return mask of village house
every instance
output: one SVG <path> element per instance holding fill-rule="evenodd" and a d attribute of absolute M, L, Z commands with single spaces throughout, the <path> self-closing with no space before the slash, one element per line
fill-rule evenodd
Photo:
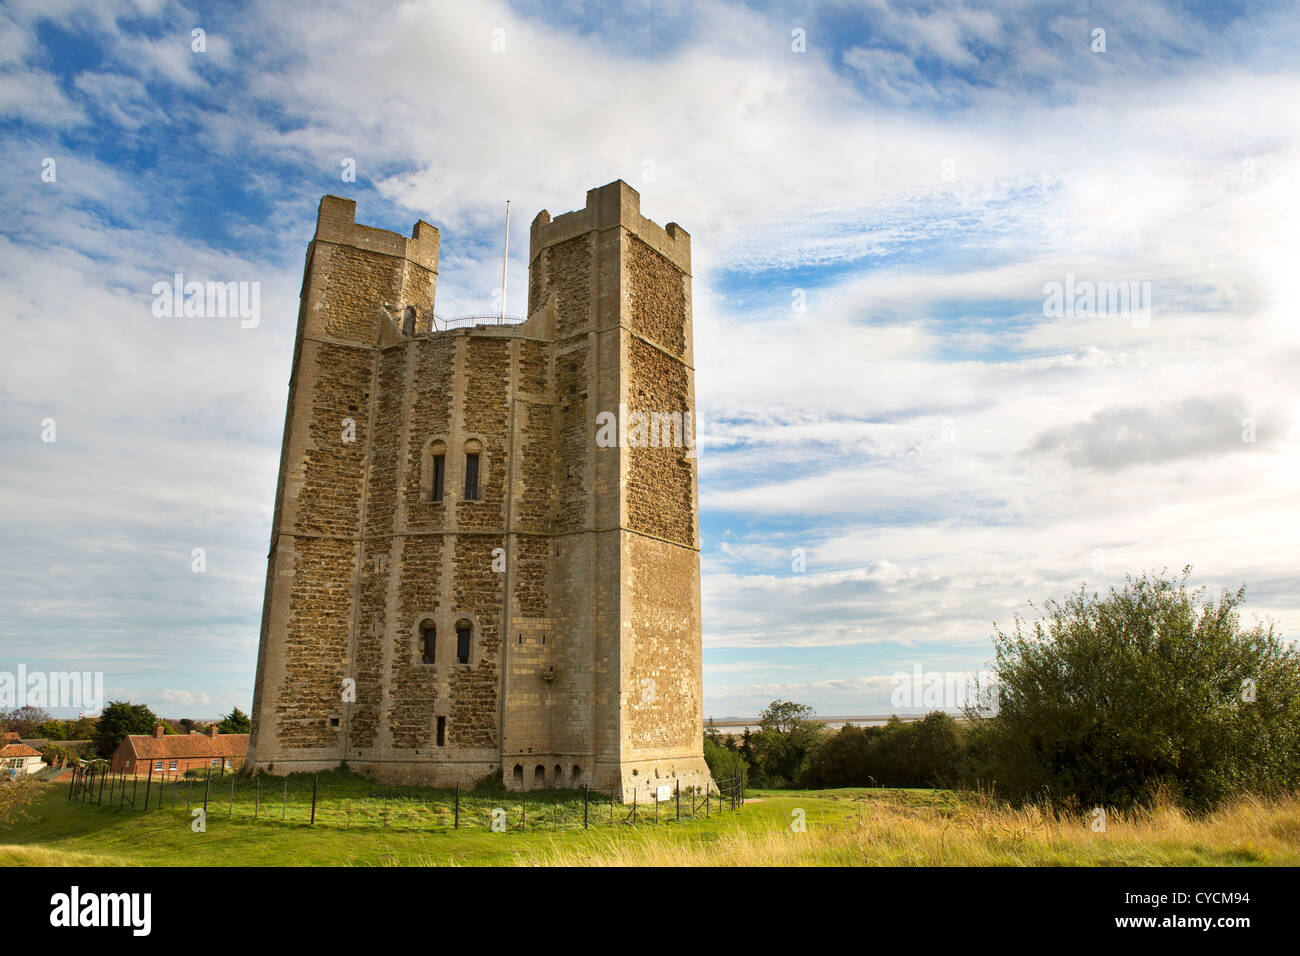
<path fill-rule="evenodd" d="M 111 772 L 138 775 L 183 773 L 188 770 L 205 768 L 233 770 L 242 765 L 248 749 L 249 734 L 219 734 L 215 724 L 210 726 L 206 733 L 193 732 L 186 735 L 166 734 L 160 723 L 151 735 L 127 735 L 114 753 L 111 762 Z"/>
<path fill-rule="evenodd" d="M 34 773 L 41 769 L 43 763 L 40 753 L 31 747 L 21 743 L 9 743 L 0 748 L 0 772 L 6 776 L 14 772 L 25 774 Z"/>

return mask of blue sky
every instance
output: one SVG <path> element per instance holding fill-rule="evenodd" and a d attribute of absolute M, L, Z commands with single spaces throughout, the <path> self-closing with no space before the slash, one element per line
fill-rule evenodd
<path fill-rule="evenodd" d="M 1296 533 L 1300 526 L 1300 344 L 1292 276 L 1300 251 L 1300 24 L 1293 4 L 860 2 L 851 4 L 497 3 L 308 4 L 18 3 L 0 10 L 0 151 L 7 170 L 0 234 L 0 541 L 0 669 L 104 671 L 107 696 L 145 701 L 168 716 L 206 716 L 250 705 L 267 547 L 303 255 L 322 193 L 356 197 L 360 221 L 406 233 L 422 217 L 442 230 L 438 312 L 488 312 L 498 283 L 501 204 L 514 202 L 511 312 L 522 312 L 529 219 L 581 207 L 587 189 L 621 177 L 640 190 L 644 214 L 693 234 L 707 715 L 751 715 L 776 696 L 805 701 L 826 715 L 886 711 L 894 672 L 983 668 L 994 623 L 1083 584 L 1103 588 L 1130 573 L 1189 564 L 1210 589 L 1248 585 L 1249 608 L 1292 636 L 1300 624 Z M 260 282 L 262 322 L 154 318 L 151 286 L 176 272 L 201 280 Z M 1151 317 L 1046 315 L 1044 285 L 1070 277 L 1093 282 L 1151 282 Z M 207 572 L 191 572 L 193 548 L 206 550 Z"/>

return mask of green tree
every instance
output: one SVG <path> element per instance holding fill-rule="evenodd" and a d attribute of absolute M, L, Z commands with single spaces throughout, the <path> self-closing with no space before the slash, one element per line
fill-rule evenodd
<path fill-rule="evenodd" d="M 884 726 L 860 728 L 845 727 L 836 733 L 824 735 L 810 753 L 800 780 L 807 786 L 821 787 L 872 786 L 907 787 L 951 787 L 973 778 L 968 769 L 970 751 L 966 732 L 959 722 L 944 712 L 934 711 L 919 721 L 905 722 L 894 715 Z"/>
<path fill-rule="evenodd" d="M 83 716 L 74 721 L 65 721 L 67 740 L 94 740 L 94 731 L 98 721 L 98 717 L 87 717 Z"/>
<path fill-rule="evenodd" d="M 776 700 L 759 714 L 759 730 L 746 732 L 742 751 L 755 771 L 756 783 L 764 786 L 781 787 L 790 785 L 801 774 L 806 758 L 823 733 L 823 725 L 813 719 L 815 715 L 813 708 L 793 702 Z"/>
<path fill-rule="evenodd" d="M 864 729 L 845 724 L 838 732 L 825 734 L 810 751 L 801 781 L 804 785 L 815 788 L 833 788 L 869 785 L 875 782 L 871 760 L 870 739 Z"/>
<path fill-rule="evenodd" d="M 1145 802 L 1159 785 L 1169 788 L 1191 808 L 1207 809 L 1234 793 L 1287 791 L 1300 785 L 1300 652 L 1276 638 L 1272 623 L 1243 627 L 1238 619 L 1246 588 L 1210 602 L 1202 589 L 1187 591 L 1188 567 L 1179 580 L 1163 574 L 1129 578 L 1122 590 L 1111 589 L 1106 598 L 1081 590 L 1062 602 L 1048 601 L 1043 617 L 1030 627 L 1017 615 L 1014 633 L 996 632 L 997 713 L 990 718 L 969 712 L 984 777 L 995 780 L 999 792 L 1018 800 L 1047 796 L 1058 802 L 1076 800 L 1082 805 L 1129 806 Z"/>
<path fill-rule="evenodd" d="M 42 708 L 30 705 L 26 705 L 0 714 L 0 724 L 8 731 L 17 732 L 21 738 L 30 738 L 35 736 L 38 727 L 43 724 L 52 720 L 51 715 Z"/>
<path fill-rule="evenodd" d="M 912 738 L 910 771 L 913 782 L 904 785 L 922 787 L 955 787 L 965 774 L 969 746 L 962 725 L 950 715 L 941 711 L 933 711 L 917 722 L 907 725 L 907 732 Z"/>
<path fill-rule="evenodd" d="M 132 704 L 128 702 L 110 702 L 104 709 L 94 728 L 92 739 L 99 755 L 109 759 L 127 735 L 152 734 L 160 719 L 144 704 Z"/>
<path fill-rule="evenodd" d="M 759 714 L 759 723 L 762 730 L 787 734 L 792 733 L 812 722 L 815 715 L 814 709 L 810 706 L 790 701 L 775 700 Z"/>
<path fill-rule="evenodd" d="M 221 722 L 218 727 L 218 732 L 222 734 L 245 734 L 251 732 L 251 719 L 236 706 Z"/>
<path fill-rule="evenodd" d="M 63 721 L 57 720 L 50 720 L 41 724 L 36 730 L 35 736 L 49 740 L 63 740 L 68 739 L 66 726 Z"/>
<path fill-rule="evenodd" d="M 724 788 L 730 786 L 732 781 L 738 774 L 743 786 L 749 779 L 749 765 L 737 750 L 728 748 L 717 739 L 717 734 L 704 736 L 704 757 L 714 780 L 717 785 Z"/>

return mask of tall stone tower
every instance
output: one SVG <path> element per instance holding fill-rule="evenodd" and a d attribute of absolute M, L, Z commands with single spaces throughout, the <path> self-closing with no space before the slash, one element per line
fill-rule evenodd
<path fill-rule="evenodd" d="M 348 765 L 381 781 L 446 785 L 498 774 L 511 789 L 589 785 L 644 799 L 662 785 L 703 786 L 709 774 L 702 756 L 701 643 L 689 235 L 672 222 L 664 229 L 640 215 L 637 191 L 618 181 L 588 192 L 585 208 L 553 219 L 543 210 L 531 224 L 528 318 L 521 324 L 444 323 L 433 314 L 440 234 L 421 220 L 410 238 L 354 223 L 355 202 L 325 196 L 307 254 L 269 556 L 249 755 L 252 767 L 278 774 Z"/>

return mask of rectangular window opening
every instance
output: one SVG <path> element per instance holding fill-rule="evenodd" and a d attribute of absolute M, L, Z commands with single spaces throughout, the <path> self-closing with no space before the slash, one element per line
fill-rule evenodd
<path fill-rule="evenodd" d="M 445 745 L 445 736 L 446 718 L 442 716 L 438 716 L 436 724 L 436 742 L 437 746 L 441 747 Z"/>
<path fill-rule="evenodd" d="M 443 500 L 444 494 L 445 472 L 445 456 L 441 455 L 437 455 L 433 457 L 433 474 L 432 501 L 439 502 Z"/>
<path fill-rule="evenodd" d="M 422 644 L 422 659 L 424 664 L 436 664 L 436 628 L 432 625 L 427 625 L 422 628 L 421 634 Z"/>
<path fill-rule="evenodd" d="M 478 453 L 467 453 L 466 458 L 464 500 L 469 501 L 478 501 L 479 457 Z"/>

